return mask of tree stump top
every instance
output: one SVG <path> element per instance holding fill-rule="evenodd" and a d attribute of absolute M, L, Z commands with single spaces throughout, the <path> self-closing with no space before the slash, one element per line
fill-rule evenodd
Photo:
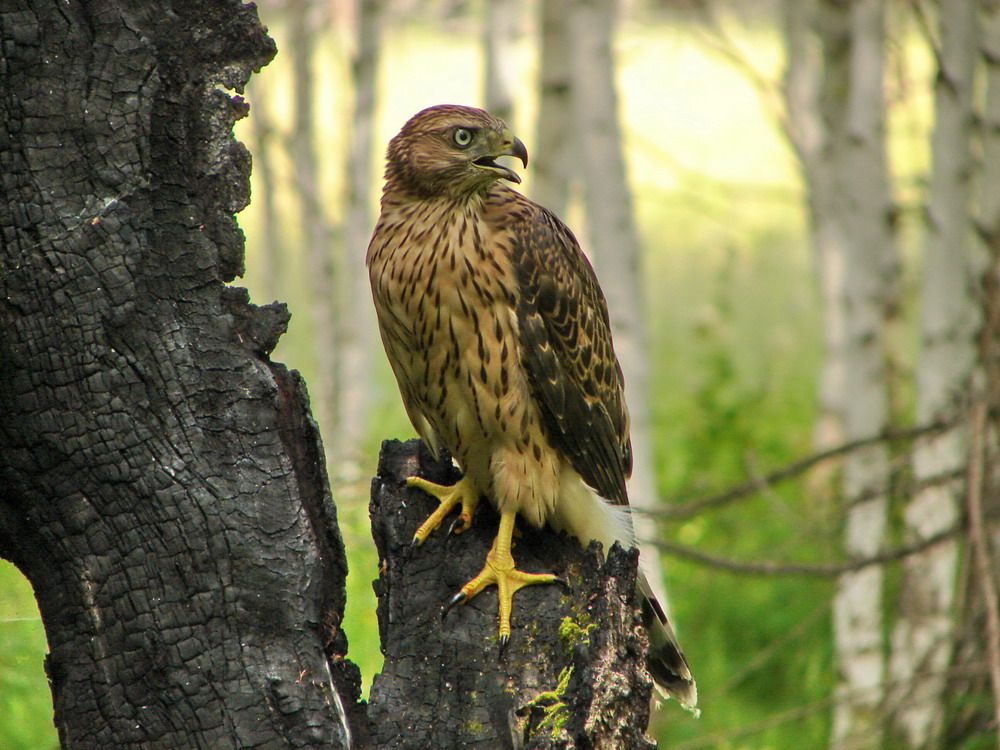
<path fill-rule="evenodd" d="M 419 441 L 385 441 L 372 491 L 371 508 L 373 533 L 379 553 L 381 575 L 375 583 L 384 666 L 373 682 L 369 711 L 374 746 L 381 748 L 454 747 L 479 748 L 655 748 L 645 735 L 652 684 L 645 667 L 646 640 L 634 593 L 638 554 L 614 546 L 605 562 L 596 542 L 585 550 L 575 539 L 546 529 L 521 528 L 512 550 L 519 568 L 531 572 L 557 572 L 568 586 L 530 586 L 515 594 L 511 640 L 501 656 L 497 636 L 497 596 L 493 587 L 442 615 L 443 606 L 482 566 L 497 529 L 498 516 L 488 503 L 481 503 L 469 531 L 448 537 L 444 524 L 420 547 L 410 545 L 414 531 L 436 505 L 434 498 L 404 485 L 405 476 L 418 475 L 446 485 L 459 477 L 450 461 L 435 461 Z"/>

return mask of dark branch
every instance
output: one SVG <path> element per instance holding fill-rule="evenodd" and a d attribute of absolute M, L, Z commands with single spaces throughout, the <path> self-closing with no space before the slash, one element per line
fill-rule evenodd
<path fill-rule="evenodd" d="M 889 429 L 871 437 L 852 441 L 808 456 L 753 479 L 714 495 L 676 505 L 665 502 L 662 509 L 650 514 L 658 519 L 669 520 L 688 518 L 710 509 L 716 509 L 757 493 L 762 489 L 802 474 L 820 463 L 837 458 L 864 447 L 888 441 L 910 440 L 944 430 L 955 424 L 954 419 L 937 421 L 923 426 L 906 429 Z"/>
<path fill-rule="evenodd" d="M 765 561 L 742 561 L 725 558 L 697 550 L 691 547 L 664 540 L 656 540 L 647 542 L 670 554 L 712 567 L 740 574 L 757 575 L 795 575 L 825 577 L 832 577 L 874 565 L 879 565 L 899 560 L 933 546 L 954 536 L 965 529 L 964 521 L 918 542 L 884 551 L 868 557 L 834 563 L 818 564 Z"/>

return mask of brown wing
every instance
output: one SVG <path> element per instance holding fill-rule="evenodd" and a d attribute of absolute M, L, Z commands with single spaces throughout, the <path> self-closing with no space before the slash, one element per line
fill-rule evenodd
<path fill-rule="evenodd" d="M 625 405 L 621 370 L 614 353 L 606 302 L 594 272 L 570 230 L 553 213 L 531 203 L 532 210 L 510 226 L 511 252 L 518 288 L 516 308 L 522 358 L 551 443 L 570 459 L 575 470 L 603 497 L 618 504 L 627 504 L 625 480 L 630 474 L 632 462 L 627 409 Z"/>

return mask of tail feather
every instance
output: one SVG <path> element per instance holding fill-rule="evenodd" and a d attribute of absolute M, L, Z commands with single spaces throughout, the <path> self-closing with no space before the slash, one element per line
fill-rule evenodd
<path fill-rule="evenodd" d="M 697 688 L 686 659 L 679 646 L 674 632 L 662 608 L 644 575 L 640 572 L 637 585 L 641 598 L 641 611 L 643 623 L 649 635 L 650 649 L 647 661 L 647 666 L 656 686 L 661 693 L 676 699 L 680 705 L 696 715 L 700 713 L 697 708 Z"/>

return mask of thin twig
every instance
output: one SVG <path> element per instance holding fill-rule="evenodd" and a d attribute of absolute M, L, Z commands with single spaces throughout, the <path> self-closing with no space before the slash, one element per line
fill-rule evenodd
<path fill-rule="evenodd" d="M 755 734 L 779 725 L 792 722 L 823 710 L 836 703 L 853 703 L 867 700 L 872 692 L 888 690 L 901 681 L 895 680 L 870 688 L 866 688 L 829 696 L 773 714 L 760 721 L 750 724 L 672 745 L 672 750 L 701 750 L 705 748 L 729 747 L 734 739 Z M 978 662 L 958 665 L 941 670 L 922 670 L 914 675 L 913 679 L 935 676 L 947 677 L 979 674 L 982 670 L 982 664 Z M 906 678 L 907 683 L 912 678 Z"/>
<path fill-rule="evenodd" d="M 989 672 L 994 702 L 994 722 L 997 731 L 998 747 L 1000 747 L 1000 609 L 998 605 L 997 586 L 994 576 L 995 568 L 985 528 L 982 504 L 984 436 L 986 428 L 986 405 L 981 401 L 973 408 L 972 423 L 972 442 L 969 459 L 967 500 L 969 519 L 969 539 L 984 602 L 987 633 L 986 637 Z"/>
<path fill-rule="evenodd" d="M 658 518 L 667 520 L 685 518 L 696 515 L 707 509 L 720 507 L 757 492 L 762 488 L 785 480 L 803 473 L 820 463 L 880 442 L 912 439 L 946 429 L 954 424 L 954 419 L 943 419 L 927 425 L 904 429 L 888 429 L 870 437 L 851 441 L 811 455 L 786 465 L 758 478 L 755 478 L 715 495 L 673 506 L 664 503 L 664 507 L 648 514 Z"/>
<path fill-rule="evenodd" d="M 836 576 L 870 566 L 895 561 L 929 548 L 964 530 L 964 523 L 957 523 L 951 527 L 912 544 L 883 551 L 871 556 L 835 563 L 812 564 L 769 561 L 744 561 L 721 557 L 666 540 L 644 540 L 644 542 L 670 554 L 712 567 L 740 574 L 769 576 L 774 575 L 794 575 L 820 577 Z"/>

